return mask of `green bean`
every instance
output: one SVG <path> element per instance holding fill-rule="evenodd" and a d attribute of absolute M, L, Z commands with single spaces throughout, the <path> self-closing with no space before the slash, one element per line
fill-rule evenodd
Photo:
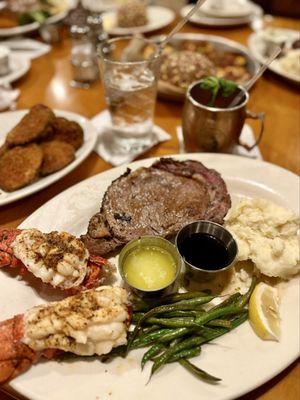
<path fill-rule="evenodd" d="M 244 307 L 248 303 L 252 293 L 255 287 L 257 282 L 257 278 L 254 276 L 252 279 L 251 285 L 250 286 L 247 292 L 236 302 L 236 306 L 240 307 Z"/>
<path fill-rule="evenodd" d="M 192 337 L 186 339 L 181 342 L 175 346 L 169 347 L 163 354 L 156 358 L 156 359 L 152 366 L 151 372 L 151 376 L 159 369 L 165 364 L 166 364 L 173 354 L 177 353 L 182 350 L 188 349 L 199 345 L 201 344 L 203 339 L 200 337 L 196 336 L 192 336 Z"/>
<path fill-rule="evenodd" d="M 235 306 L 228 306 L 226 307 L 217 309 L 210 311 L 209 311 L 205 314 L 201 315 L 195 319 L 195 324 L 199 325 L 200 326 L 210 321 L 226 315 L 230 315 L 240 313 L 244 310 L 239 307 Z"/>
<path fill-rule="evenodd" d="M 183 336 L 187 334 L 192 333 L 195 331 L 195 328 L 190 328 L 182 327 L 184 328 L 179 328 L 171 330 L 169 333 L 166 333 L 158 338 L 158 342 L 163 343 L 167 343 L 177 338 L 181 338 Z"/>
<path fill-rule="evenodd" d="M 179 311 L 174 311 L 162 314 L 161 317 L 165 318 L 182 317 L 190 317 L 197 316 L 199 315 L 199 311 L 187 310 L 186 311 L 182 310 L 177 310 Z"/>
<path fill-rule="evenodd" d="M 195 319 L 194 317 L 176 318 L 160 318 L 152 317 L 148 319 L 147 318 L 146 323 L 150 323 L 157 324 L 167 327 L 173 328 L 186 327 L 195 327 L 197 326 L 194 321 Z"/>
<path fill-rule="evenodd" d="M 144 347 L 156 340 L 161 336 L 164 334 L 169 333 L 173 330 L 167 329 L 160 329 L 146 334 L 142 334 L 131 342 L 130 348 L 137 348 Z M 128 341 L 130 341 L 131 338 L 130 337 Z"/>
<path fill-rule="evenodd" d="M 141 318 L 143 317 L 144 313 L 140 312 L 136 312 L 138 313 L 134 313 L 132 316 L 132 320 L 130 321 L 134 324 L 138 323 Z"/>
<path fill-rule="evenodd" d="M 161 343 L 156 343 L 144 354 L 141 363 L 141 368 L 143 369 L 146 363 L 161 352 L 166 347 Z"/>
<path fill-rule="evenodd" d="M 189 349 L 186 349 L 174 354 L 175 355 L 171 356 L 167 362 L 168 363 L 170 363 L 178 361 L 183 358 L 191 358 L 199 355 L 201 351 L 201 347 L 199 346 L 194 347 Z"/>
<path fill-rule="evenodd" d="M 211 383 L 216 383 L 220 381 L 221 381 L 221 379 L 213 376 L 204 371 L 185 359 L 178 360 L 180 361 L 178 362 L 190 372 L 194 374 L 197 377 L 202 380 L 204 380 Z"/>
<path fill-rule="evenodd" d="M 172 347 L 176 345 L 182 341 L 182 337 L 180 337 L 173 339 L 170 343 L 170 347 Z"/>
<path fill-rule="evenodd" d="M 211 294 L 211 291 L 197 291 L 191 292 L 193 291 L 187 291 L 189 292 L 171 294 L 162 298 L 161 301 L 162 304 L 178 302 L 178 301 L 192 299 L 194 298 L 208 296 L 206 295 Z"/>
<path fill-rule="evenodd" d="M 232 325 L 230 321 L 229 320 L 219 319 L 215 319 L 208 322 L 207 325 L 213 327 L 223 327 L 229 329 L 233 328 L 232 327 Z"/>
<path fill-rule="evenodd" d="M 216 310 L 224 307 L 227 306 L 235 304 L 242 296 L 240 293 L 235 293 L 225 300 L 216 306 L 211 309 L 210 311 Z"/>
<path fill-rule="evenodd" d="M 210 302 L 215 296 L 202 296 L 204 297 L 199 297 L 189 300 L 183 300 L 171 305 L 164 305 L 156 307 L 147 312 L 139 321 L 134 330 L 133 335 L 129 338 L 128 345 L 128 349 L 130 348 L 133 341 L 141 329 L 141 325 L 143 324 L 145 320 L 158 314 L 162 314 L 170 311 L 185 310 L 189 310 L 193 309 L 198 305 L 204 304 Z"/>
<path fill-rule="evenodd" d="M 145 334 L 148 333 L 155 331 L 162 328 L 161 327 L 160 325 L 149 325 L 151 326 L 144 327 L 142 332 Z"/>

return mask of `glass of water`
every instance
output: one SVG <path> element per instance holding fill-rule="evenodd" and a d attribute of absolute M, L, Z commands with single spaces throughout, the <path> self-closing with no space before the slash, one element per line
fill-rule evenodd
<path fill-rule="evenodd" d="M 129 36 L 125 37 L 112 39 L 101 45 L 99 49 L 100 68 L 105 91 L 105 96 L 111 118 L 110 137 L 110 151 L 116 154 L 122 154 L 132 151 L 136 152 L 151 144 L 153 132 L 153 120 L 157 91 L 157 80 L 159 71 L 160 59 L 160 53 L 159 46 L 152 41 L 142 38 Z"/>

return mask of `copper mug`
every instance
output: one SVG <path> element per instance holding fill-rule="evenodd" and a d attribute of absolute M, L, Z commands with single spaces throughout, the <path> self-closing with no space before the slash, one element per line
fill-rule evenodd
<path fill-rule="evenodd" d="M 249 94 L 245 88 L 239 85 L 238 87 L 243 93 L 241 100 L 236 106 L 220 108 L 205 105 L 204 98 L 207 102 L 208 91 L 200 87 L 202 81 L 201 80 L 190 85 L 188 89 L 184 107 L 182 124 L 185 149 L 188 152 L 221 152 L 225 153 L 232 152 L 234 145 L 239 144 L 249 151 L 259 144 L 263 134 L 265 113 L 255 113 L 246 109 L 249 98 Z M 254 144 L 250 146 L 240 141 L 240 135 L 246 118 L 256 119 L 260 121 L 260 129 L 258 137 Z"/>

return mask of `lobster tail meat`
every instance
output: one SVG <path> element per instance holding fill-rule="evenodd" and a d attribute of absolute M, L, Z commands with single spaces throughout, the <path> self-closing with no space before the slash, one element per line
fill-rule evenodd
<path fill-rule="evenodd" d="M 0 230 L 0 267 L 8 266 L 21 268 L 21 273 L 25 273 L 28 271 L 45 283 L 52 285 L 54 287 L 74 293 L 95 287 L 105 283 L 105 278 L 108 278 L 113 269 L 106 259 L 95 256 L 91 256 L 89 252 L 82 241 L 74 236 L 66 232 L 57 232 L 43 233 L 36 229 L 25 229 L 23 230 Z"/>
<path fill-rule="evenodd" d="M 131 315 L 130 307 L 128 303 L 127 293 L 124 288 L 103 286 L 96 289 L 85 291 L 60 301 L 34 307 L 24 314 L 0 323 L 0 383 L 4 383 L 23 372 L 38 361 L 40 357 L 53 358 L 64 352 L 70 352 L 82 356 L 101 355 L 109 353 L 113 348 L 127 343 L 127 331 L 130 323 Z"/>

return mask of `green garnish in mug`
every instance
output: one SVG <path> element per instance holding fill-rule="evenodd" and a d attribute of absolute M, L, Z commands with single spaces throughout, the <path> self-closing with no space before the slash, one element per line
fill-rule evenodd
<path fill-rule="evenodd" d="M 238 89 L 238 85 L 235 82 L 221 78 L 211 76 L 211 77 L 204 78 L 200 85 L 201 88 L 205 90 L 210 90 L 212 93 L 212 97 L 208 105 L 210 106 L 214 106 L 216 99 L 219 93 L 222 97 L 229 97 L 234 94 L 234 92 Z"/>

